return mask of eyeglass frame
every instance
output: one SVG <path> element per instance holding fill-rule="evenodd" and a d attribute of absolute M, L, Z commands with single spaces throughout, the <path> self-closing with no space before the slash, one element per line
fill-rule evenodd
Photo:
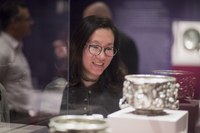
<path fill-rule="evenodd" d="M 109 47 L 103 47 L 99 45 L 98 44 L 97 42 L 93 43 L 95 42 L 87 42 L 87 45 L 86 45 L 88 48 L 89 53 L 96 56 L 101 54 L 102 50 L 106 56 L 110 57 L 114 57 L 116 54 L 118 50 L 116 48 L 112 47 L 113 48 Z M 100 51 L 97 52 L 99 53 L 97 54 L 92 53 L 90 48 L 93 46 L 95 46 L 101 49 L 95 49 Z M 114 55 L 110 56 L 106 53 L 106 49 L 107 51 L 108 49 L 112 49 L 113 50 L 113 54 Z"/>

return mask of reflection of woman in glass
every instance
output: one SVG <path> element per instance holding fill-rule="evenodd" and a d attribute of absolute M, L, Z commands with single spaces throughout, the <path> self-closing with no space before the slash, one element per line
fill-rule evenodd
<path fill-rule="evenodd" d="M 68 62 L 67 47 L 67 42 L 65 38 L 65 40 L 61 38 L 62 39 L 58 39 L 53 42 L 54 53 L 56 58 L 55 66 L 57 73 L 57 75 L 58 77 L 62 77 L 67 79 L 68 73 Z"/>
<path fill-rule="evenodd" d="M 90 16 L 85 18 L 84 18 L 78 26 L 71 38 L 70 51 L 70 55 L 69 84 L 69 88 L 65 90 L 63 98 L 62 111 L 66 111 L 70 114 L 101 114 L 105 116 L 119 109 L 118 104 L 119 100 L 122 96 L 122 90 L 125 72 L 126 71 L 123 67 L 119 58 L 119 53 L 117 52 L 118 46 L 118 39 L 117 30 L 111 21 L 107 18 L 103 18 L 95 16 Z"/>

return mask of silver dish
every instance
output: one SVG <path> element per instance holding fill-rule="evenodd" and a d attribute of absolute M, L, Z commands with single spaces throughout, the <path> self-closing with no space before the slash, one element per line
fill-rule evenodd
<path fill-rule="evenodd" d="M 131 106 L 135 108 L 137 113 L 140 114 L 162 114 L 162 112 L 164 108 L 171 109 L 178 109 L 178 103 L 179 103 L 177 99 L 178 95 L 178 90 L 179 86 L 176 82 L 176 78 L 168 76 L 156 75 L 139 74 L 137 75 L 129 75 L 125 76 L 125 79 L 123 89 L 123 97 L 120 101 L 120 107 L 123 108 L 127 106 Z"/>
<path fill-rule="evenodd" d="M 110 133 L 110 130 L 108 125 L 106 121 L 102 118 L 98 118 L 93 116 L 77 115 L 64 115 L 62 116 L 58 116 L 51 119 L 49 123 L 50 133 Z"/>

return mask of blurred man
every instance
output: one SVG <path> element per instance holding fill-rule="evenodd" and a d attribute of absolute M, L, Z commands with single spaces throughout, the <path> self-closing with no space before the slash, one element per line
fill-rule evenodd
<path fill-rule="evenodd" d="M 11 121 L 18 119 L 16 118 L 23 119 L 20 114 L 27 115 L 30 110 L 31 110 L 30 103 L 28 95 L 32 89 L 31 76 L 29 66 L 27 61 L 22 51 L 22 40 L 31 33 L 31 28 L 33 24 L 33 20 L 32 20 L 28 9 L 25 4 L 19 2 L 19 1 L 6 1 L 3 3 L 1 3 L 0 10 L 0 28 L 1 32 L 0 35 L 0 81 L 6 90 L 6 96 L 8 103 L 9 108 L 11 111 Z"/>
<path fill-rule="evenodd" d="M 120 53 L 122 60 L 127 68 L 128 70 L 128 74 L 137 74 L 139 70 L 139 62 L 138 51 L 136 46 L 133 40 L 125 34 L 121 32 L 119 32 L 120 42 Z M 108 17 L 108 18 L 112 19 L 112 14 L 110 8 L 105 3 L 98 1 L 99 2 L 95 2 L 86 7 L 84 11 L 83 12 L 83 17 L 92 16 L 90 15 L 95 15 L 104 17 Z"/>

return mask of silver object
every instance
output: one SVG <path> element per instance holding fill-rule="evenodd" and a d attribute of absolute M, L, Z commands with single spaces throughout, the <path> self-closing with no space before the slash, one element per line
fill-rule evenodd
<path fill-rule="evenodd" d="M 138 75 L 129 75 L 125 76 L 125 79 L 123 89 L 123 98 L 121 99 L 119 104 L 121 108 L 125 108 L 126 106 L 130 106 L 134 107 L 137 113 L 142 114 L 159 114 L 164 111 L 163 110 L 164 108 L 173 109 L 178 109 L 178 103 L 179 103 L 177 99 L 178 95 L 178 90 L 179 86 L 176 82 L 176 80 L 174 77 L 158 75 L 136 74 Z"/>
<path fill-rule="evenodd" d="M 49 126 L 50 130 L 49 128 L 50 133 L 110 133 L 110 129 L 107 122 L 102 118 L 101 118 L 94 116 L 76 115 L 64 115 L 62 116 L 58 116 L 51 119 L 50 118 Z"/>
<path fill-rule="evenodd" d="M 188 50 L 196 50 L 194 49 L 199 50 L 200 48 L 200 33 L 195 29 L 189 29 L 185 31 L 183 37 L 183 43 L 184 47 Z"/>
<path fill-rule="evenodd" d="M 154 75 L 155 74 L 169 76 L 174 77 L 176 78 L 176 82 L 179 83 L 180 86 L 178 92 L 178 97 L 180 103 L 180 101 L 182 102 L 185 98 L 185 100 L 189 99 L 188 100 L 194 99 L 195 88 L 196 84 L 196 78 L 194 73 L 189 71 L 177 70 L 153 70 Z"/>

